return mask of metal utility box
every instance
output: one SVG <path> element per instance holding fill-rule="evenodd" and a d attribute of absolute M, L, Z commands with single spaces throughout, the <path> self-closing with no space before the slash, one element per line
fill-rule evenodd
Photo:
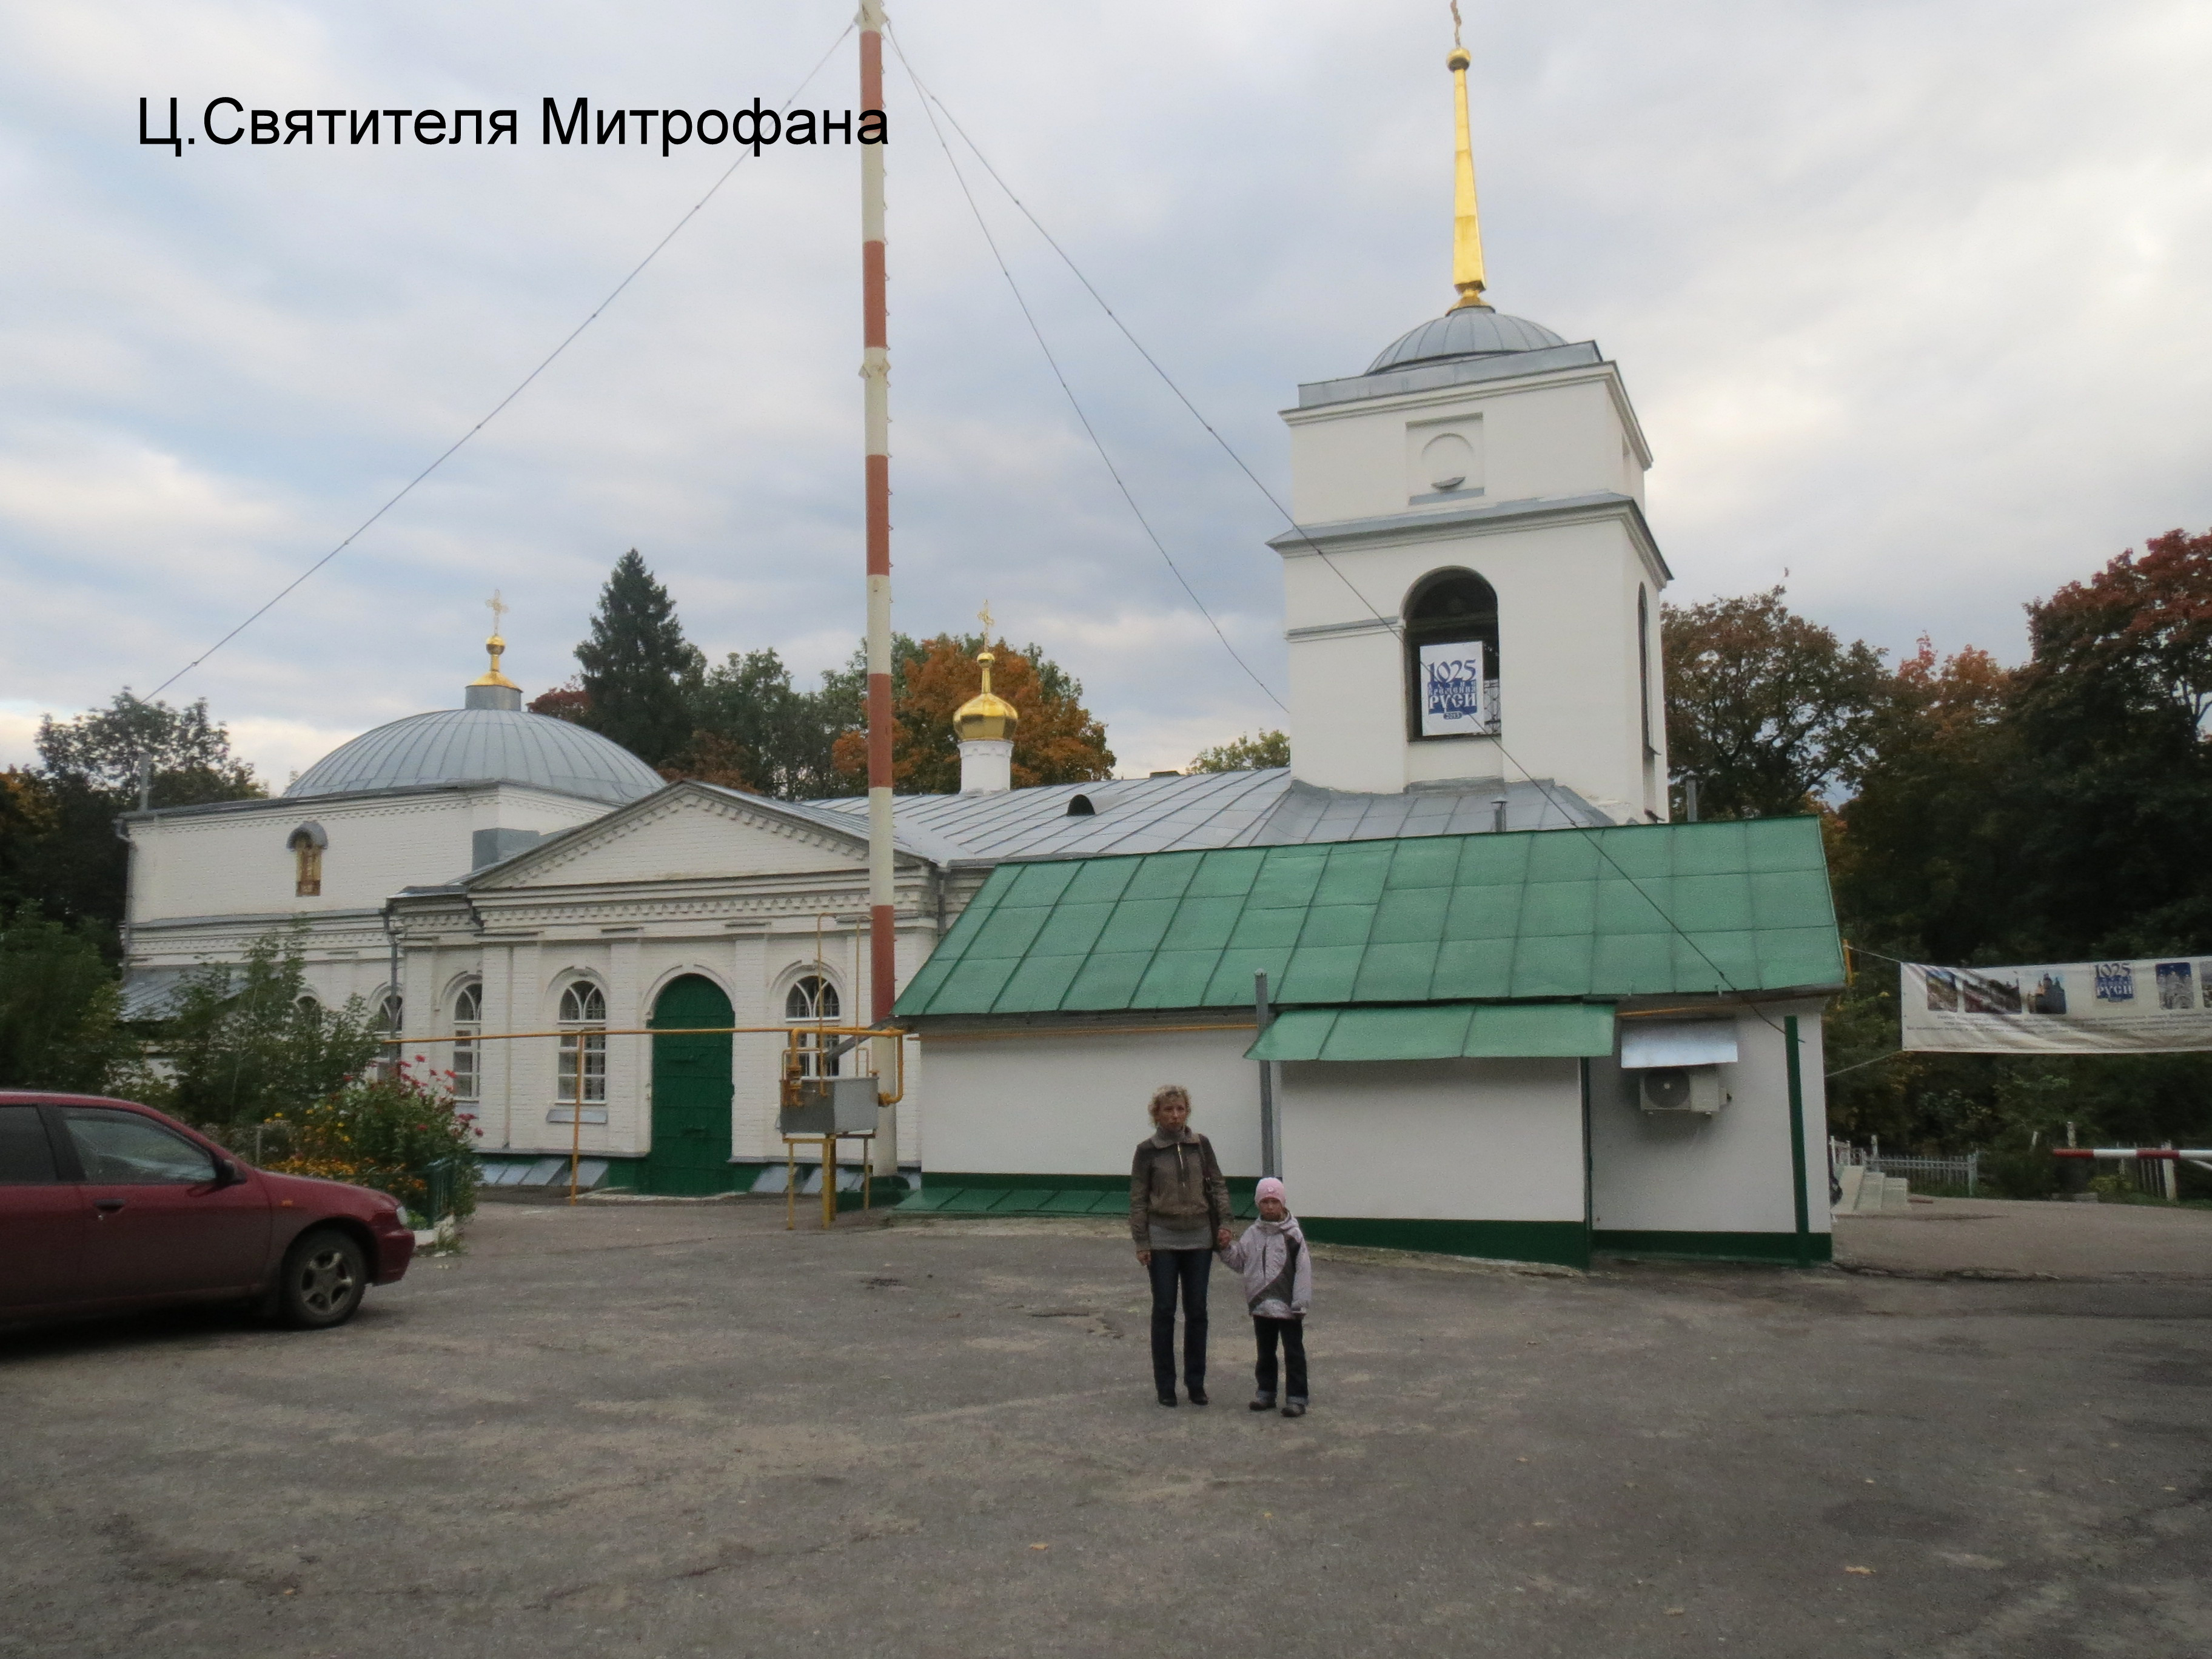
<path fill-rule="evenodd" d="M 866 1076 L 793 1079 L 787 1085 L 787 1102 L 779 1113 L 779 1131 L 785 1137 L 873 1133 L 878 1128 L 878 1096 L 876 1077 Z"/>

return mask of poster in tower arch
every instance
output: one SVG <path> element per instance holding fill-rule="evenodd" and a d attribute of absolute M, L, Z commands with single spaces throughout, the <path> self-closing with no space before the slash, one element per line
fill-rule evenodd
<path fill-rule="evenodd" d="M 1906 963 L 1900 969 L 1901 1043 L 1906 1050 L 1978 1053 L 2133 1053 L 2212 1050 L 2212 953 L 2163 958 L 1962 969 Z"/>
<path fill-rule="evenodd" d="M 1484 732 L 1488 725 L 1484 705 L 1485 649 L 1480 641 L 1421 644 L 1418 649 L 1418 668 L 1420 682 L 1420 730 L 1423 736 L 1446 736 Z"/>

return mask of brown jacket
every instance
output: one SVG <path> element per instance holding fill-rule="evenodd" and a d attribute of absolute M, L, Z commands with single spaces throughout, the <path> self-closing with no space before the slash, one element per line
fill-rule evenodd
<path fill-rule="evenodd" d="M 1151 1249 L 1150 1229 L 1152 1220 L 1188 1227 L 1204 1219 L 1211 1244 L 1218 1231 L 1231 1224 L 1232 1212 L 1228 1190 L 1209 1139 L 1185 1126 L 1178 1140 L 1159 1130 L 1139 1145 L 1132 1166 L 1129 1217 L 1132 1235 L 1138 1250 Z"/>

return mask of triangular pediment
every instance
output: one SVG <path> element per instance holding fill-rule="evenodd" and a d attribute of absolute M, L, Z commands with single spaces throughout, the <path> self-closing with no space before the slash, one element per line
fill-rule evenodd
<path fill-rule="evenodd" d="M 465 885 L 486 893 L 538 887 L 653 883 L 864 869 L 867 854 L 865 838 L 779 809 L 777 803 L 688 783 L 678 785 L 554 837 L 474 875 Z"/>

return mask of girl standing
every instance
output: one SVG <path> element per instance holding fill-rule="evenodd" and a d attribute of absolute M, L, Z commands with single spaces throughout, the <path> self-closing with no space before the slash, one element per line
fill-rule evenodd
<path fill-rule="evenodd" d="M 1281 1346 L 1286 1374 L 1281 1413 L 1285 1418 L 1303 1417 L 1308 1406 L 1308 1378 L 1302 1325 L 1311 1299 L 1310 1255 L 1297 1222 L 1287 1206 L 1285 1188 L 1280 1180 L 1269 1176 L 1258 1182 L 1255 1196 L 1260 1218 L 1222 1253 L 1225 1263 L 1242 1273 L 1257 1344 L 1256 1393 L 1249 1409 L 1267 1412 L 1276 1406 L 1278 1376 L 1277 1346 Z"/>

